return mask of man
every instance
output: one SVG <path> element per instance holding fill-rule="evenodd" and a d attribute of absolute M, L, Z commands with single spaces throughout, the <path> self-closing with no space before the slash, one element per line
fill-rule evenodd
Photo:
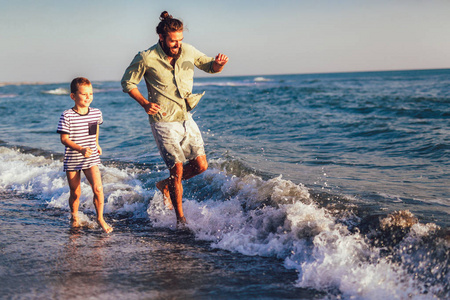
<path fill-rule="evenodd" d="M 199 100 L 203 94 L 192 94 L 194 66 L 208 73 L 220 73 L 228 61 L 228 57 L 220 53 L 214 58 L 208 57 L 190 45 L 182 42 L 183 38 L 183 23 L 164 11 L 160 17 L 160 22 L 156 29 L 159 39 L 158 43 L 147 50 L 137 54 L 125 72 L 121 82 L 123 91 L 127 93 L 143 107 L 148 115 L 154 137 L 161 155 L 170 171 L 170 176 L 156 184 L 157 188 L 163 193 L 166 205 L 170 208 L 172 203 L 175 210 L 177 221 L 177 226 L 186 224 L 182 206 L 182 196 L 183 192 L 182 181 L 193 177 L 205 171 L 208 167 L 201 132 L 189 113 Z M 138 90 L 137 85 L 144 76 L 148 92 L 147 100 Z"/>

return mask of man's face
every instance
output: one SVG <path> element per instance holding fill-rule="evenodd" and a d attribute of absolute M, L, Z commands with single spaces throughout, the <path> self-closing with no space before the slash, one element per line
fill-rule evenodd
<path fill-rule="evenodd" d="M 171 57 L 178 58 L 181 53 L 181 48 L 183 37 L 183 32 L 181 31 L 177 31 L 175 32 L 171 32 L 166 36 L 164 36 L 160 35 L 160 40 L 164 51 L 167 55 Z"/>

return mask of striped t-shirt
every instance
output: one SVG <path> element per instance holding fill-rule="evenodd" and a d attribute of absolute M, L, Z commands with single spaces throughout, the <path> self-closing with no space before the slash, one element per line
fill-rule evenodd
<path fill-rule="evenodd" d="M 85 158 L 82 154 L 66 146 L 64 160 L 64 171 L 71 171 L 87 169 L 95 165 L 100 165 L 100 159 L 96 143 L 97 125 L 102 124 L 103 122 L 101 110 L 94 108 L 89 108 L 87 115 L 80 115 L 72 109 L 67 110 L 62 113 L 58 125 L 57 133 L 62 134 L 69 134 L 69 139 L 82 147 L 89 147 L 92 151 L 90 158 Z"/>

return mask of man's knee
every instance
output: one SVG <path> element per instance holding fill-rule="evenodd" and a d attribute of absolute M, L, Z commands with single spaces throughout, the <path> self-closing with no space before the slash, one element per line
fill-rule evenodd
<path fill-rule="evenodd" d="M 197 157 L 196 163 L 197 161 L 197 171 L 200 173 L 198 174 L 202 173 L 207 170 L 208 166 L 208 164 L 206 159 L 207 158 L 203 156 L 198 158 Z"/>

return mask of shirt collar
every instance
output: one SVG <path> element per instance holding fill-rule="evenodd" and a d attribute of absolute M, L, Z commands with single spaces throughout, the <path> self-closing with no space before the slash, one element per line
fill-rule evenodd
<path fill-rule="evenodd" d="M 156 49 L 161 58 L 167 58 L 167 56 L 163 49 L 162 48 L 160 41 L 159 42 L 158 40 Z"/>

